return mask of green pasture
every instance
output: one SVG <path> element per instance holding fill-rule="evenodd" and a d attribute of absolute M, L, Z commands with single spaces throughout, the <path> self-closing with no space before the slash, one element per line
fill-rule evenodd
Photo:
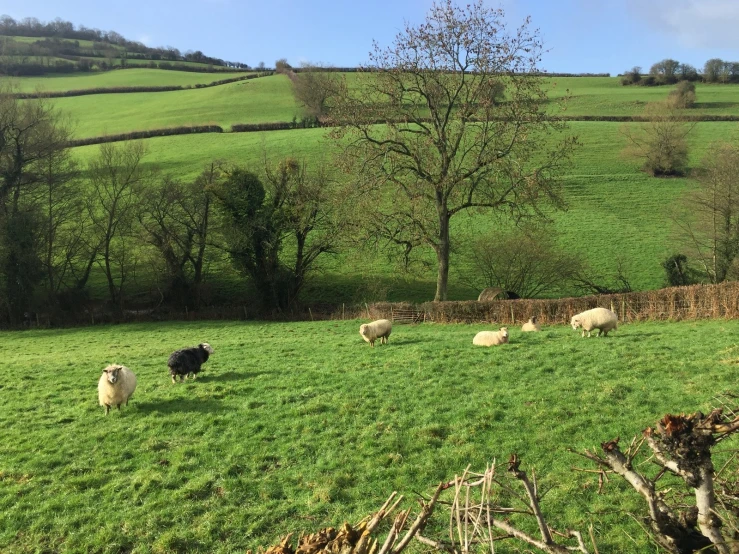
<path fill-rule="evenodd" d="M 80 96 L 50 100 L 77 122 L 76 136 L 80 138 L 112 133 L 187 125 L 217 124 L 227 127 L 235 123 L 254 123 L 288 121 L 301 116 L 301 107 L 294 99 L 289 79 L 282 74 L 211 88 L 158 93 L 130 93 Z M 584 78 L 550 79 L 546 86 L 552 99 L 550 111 L 567 116 L 640 115 L 646 103 L 665 99 L 672 87 L 625 87 L 620 85 L 617 78 Z M 35 78 L 19 78 L 14 80 L 22 90 L 56 90 L 93 88 L 97 86 L 161 86 L 171 84 L 187 85 L 209 82 L 239 74 L 221 73 L 188 75 L 184 72 L 144 69 L 129 69 L 75 77 Z M 697 106 L 685 113 L 709 115 L 739 115 L 739 87 L 728 85 L 706 85 L 698 83 L 697 88 Z M 560 112 L 559 101 L 567 88 L 572 96 Z M 348 79 L 356 79 L 350 73 Z"/>
<path fill-rule="evenodd" d="M 82 73 L 70 76 L 66 74 L 49 74 L 44 76 L 15 78 L 0 77 L 0 85 L 9 82 L 16 86 L 20 92 L 81 90 L 99 88 L 129 87 L 140 86 L 193 86 L 197 84 L 208 84 L 215 81 L 248 75 L 244 72 L 220 73 L 206 73 L 153 69 L 134 68 L 123 70 L 114 70 L 102 72 Z"/>
<path fill-rule="evenodd" d="M 78 43 L 79 47 L 84 48 L 92 48 L 99 44 L 103 45 L 108 49 L 125 50 L 122 46 L 106 42 L 96 42 L 88 40 L 78 39 L 61 39 L 61 43 L 69 43 L 71 44 Z M 38 42 L 42 42 L 45 40 L 51 40 L 50 37 L 30 37 L 10 35 L 0 35 L 0 40 L 4 40 L 13 41 L 21 43 L 32 44 Z"/>
<path fill-rule="evenodd" d="M 301 114 L 301 110 L 292 95 L 288 78 L 282 74 L 213 87 L 170 92 L 105 94 L 49 99 L 75 123 L 75 134 L 78 138 L 187 125 L 199 125 L 214 124 L 228 128 L 235 123 L 259 123 L 281 121 L 290 121 Z M 219 79 L 221 74 L 207 74 L 208 82 Z M 168 71 L 159 71 L 162 75 Z"/>
<path fill-rule="evenodd" d="M 620 77 L 567 77 L 557 78 L 547 78 L 546 88 L 552 104 L 550 111 L 558 113 L 559 107 L 555 104 L 563 97 L 569 95 L 563 115 L 574 116 L 588 115 L 629 116 L 642 114 L 646 103 L 665 100 L 675 86 L 661 86 L 649 87 L 620 85 Z M 696 83 L 696 105 L 684 113 L 696 115 L 739 115 L 739 87 L 731 85 Z"/>
<path fill-rule="evenodd" d="M 126 325 L 3 333 L 5 351 L 0 395 L 3 454 L 0 458 L 0 550 L 5 553 L 66 552 L 241 552 L 274 543 L 285 534 L 356 522 L 378 508 L 393 490 L 406 495 L 408 505 L 469 465 L 474 471 L 517 452 L 527 472 L 535 469 L 548 522 L 557 529 L 572 527 L 585 531 L 592 523 L 601 552 L 648 552 L 648 539 L 628 514 L 644 511 L 639 496 L 612 476 L 603 495 L 597 495 L 597 476 L 571 471 L 589 464 L 565 449 L 583 450 L 619 436 L 625 442 L 667 413 L 710 411 L 724 391 L 735 390 L 739 323 L 732 321 L 628 324 L 606 338 L 582 339 L 567 326 L 551 326 L 534 335 L 512 328 L 510 344 L 494 348 L 472 347 L 472 336 L 490 324 L 395 326 L 388 345 L 371 348 L 358 335 L 359 320 L 308 323 L 204 322 Z M 96 384 L 103 367 L 112 362 L 126 364 L 137 374 L 138 386 L 128 406 L 105 417 L 97 402 Z M 216 350 L 197 380 L 171 384 L 165 363 L 173 349 L 208 340 Z M 446 519 L 442 515 L 426 530 L 445 536 Z M 731 441 L 718 448 L 717 461 L 736 446 Z M 501 543 L 496 552 L 515 552 L 512 544 Z"/>

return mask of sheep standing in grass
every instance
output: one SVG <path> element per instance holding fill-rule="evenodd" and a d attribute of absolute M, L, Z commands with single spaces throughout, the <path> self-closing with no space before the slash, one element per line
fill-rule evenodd
<path fill-rule="evenodd" d="M 136 387 L 136 376 L 131 370 L 122 365 L 114 364 L 106 367 L 103 371 L 98 383 L 99 402 L 101 406 L 105 406 L 105 415 L 109 414 L 110 408 L 114 405 L 120 410 L 121 404 L 127 404 Z"/>
<path fill-rule="evenodd" d="M 367 324 L 361 325 L 359 332 L 363 339 L 373 347 L 376 340 L 380 339 L 381 344 L 386 344 L 391 333 L 392 329 L 392 322 L 386 319 L 380 319 Z"/>
<path fill-rule="evenodd" d="M 541 331 L 541 327 L 539 323 L 537 323 L 537 316 L 532 316 L 527 322 L 523 324 L 522 328 L 522 332 L 536 332 Z"/>
<path fill-rule="evenodd" d="M 599 330 L 598 336 L 602 335 L 606 336 L 609 331 L 617 329 L 617 315 L 612 311 L 608 309 L 599 307 L 583 312 L 572 317 L 571 321 L 571 325 L 574 331 L 582 326 L 582 337 L 585 337 L 585 332 L 590 338 L 590 332 L 595 329 Z"/>
<path fill-rule="evenodd" d="M 476 334 L 473 340 L 473 345 L 484 346 L 494 346 L 507 343 L 509 342 L 509 336 L 507 327 L 501 327 L 499 331 L 483 331 Z"/>
<path fill-rule="evenodd" d="M 168 362 L 169 371 L 173 383 L 176 383 L 176 378 L 179 374 L 181 382 L 188 376 L 195 378 L 195 375 L 201 371 L 201 365 L 206 362 L 214 351 L 212 347 L 207 343 L 202 343 L 195 347 L 187 348 L 175 351 L 170 356 Z"/>

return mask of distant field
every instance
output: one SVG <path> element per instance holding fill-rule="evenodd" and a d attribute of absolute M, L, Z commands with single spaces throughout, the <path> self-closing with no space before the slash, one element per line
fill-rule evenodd
<path fill-rule="evenodd" d="M 646 103 L 664 100 L 675 86 L 644 87 L 640 86 L 622 86 L 618 77 L 586 77 L 578 78 L 570 77 L 568 78 L 551 78 L 548 89 L 550 99 L 557 99 L 565 95 L 567 88 L 572 96 L 567 104 L 565 115 L 637 115 L 642 112 Z M 692 114 L 739 115 L 739 86 L 696 83 L 697 105 L 686 112 Z"/>
<path fill-rule="evenodd" d="M 106 94 L 54 99 L 50 100 L 76 123 L 75 136 L 79 138 L 133 131 L 188 125 L 218 124 L 227 128 L 236 123 L 255 123 L 281 121 L 289 121 L 300 115 L 300 109 L 292 95 L 288 78 L 283 75 L 276 75 L 214 87 L 171 92 Z M 208 82 L 219 79 L 219 75 L 207 74 Z"/>
<path fill-rule="evenodd" d="M 291 120 L 302 113 L 293 96 L 289 79 L 282 74 L 226 85 L 213 89 L 180 91 L 168 93 L 145 93 L 74 97 L 53 100 L 59 107 L 79 122 L 76 133 L 79 138 L 92 136 L 183 125 L 217 124 L 226 127 L 236 123 L 255 123 Z M 646 102 L 665 99 L 672 87 L 622 87 L 616 78 L 586 78 L 552 79 L 548 86 L 553 101 L 550 109 L 559 113 L 555 102 L 569 88 L 572 95 L 563 114 L 568 116 L 589 115 L 639 115 Z M 51 90 L 63 90 L 67 88 L 92 88 L 96 86 L 133 86 L 138 83 L 147 86 L 205 83 L 228 77 L 234 74 L 196 74 L 189 76 L 181 72 L 141 69 L 131 69 L 77 77 L 37 78 L 18 79 L 21 89 L 28 90 L 41 86 Z M 691 114 L 739 115 L 739 86 L 698 84 L 696 108 L 687 112 Z M 128 72 L 132 72 L 130 85 L 125 83 Z M 349 80 L 357 77 L 349 74 Z"/>
<path fill-rule="evenodd" d="M 0 40 L 8 40 L 23 43 L 34 43 L 39 41 L 43 41 L 50 37 L 32 37 L 0 35 Z M 93 48 L 95 44 L 101 44 L 89 40 L 73 39 L 60 39 L 64 42 L 73 44 L 77 42 L 81 48 Z M 121 46 L 106 42 L 105 45 L 110 49 L 124 50 L 125 49 Z"/>
<path fill-rule="evenodd" d="M 20 92 L 82 90 L 86 89 L 143 86 L 185 86 L 199 84 L 205 84 L 224 79 L 248 75 L 244 72 L 224 73 L 205 73 L 137 68 L 135 69 L 116 70 L 101 72 L 81 73 L 72 75 L 62 74 L 51 74 L 41 77 L 32 77 L 14 78 L 0 77 L 0 83 L 10 82 L 16 85 Z"/>
<path fill-rule="evenodd" d="M 489 349 L 472 347 L 472 337 L 487 324 L 396 326 L 387 346 L 371 348 L 358 336 L 359 321 L 282 324 L 231 322 L 163 323 L 4 333 L 4 341 L 14 346 L 4 356 L 0 396 L 3 455 L 0 459 L 0 551 L 10 554 L 33 552 L 242 552 L 275 543 L 284 534 L 355 522 L 379 507 L 393 489 L 407 496 L 406 505 L 471 464 L 473 471 L 516 452 L 546 493 L 542 506 L 551 525 L 586 530 L 592 523 L 601 552 L 649 552 L 648 539 L 628 514 L 644 510 L 638 495 L 611 476 L 604 495 L 597 494 L 597 476 L 571 471 L 589 465 L 565 449 L 580 451 L 620 435 L 624 442 L 667 413 L 707 411 L 716 406 L 715 396 L 734 387 L 738 321 L 627 324 L 605 339 L 582 339 L 567 326 L 548 327 L 542 333 L 525 335 L 512 328 L 510 345 Z M 138 376 L 138 387 L 128 406 L 105 417 L 97 402 L 96 384 L 102 368 L 110 362 L 126 363 Z M 171 385 L 165 362 L 174 349 L 208 340 L 216 351 L 197 380 Z M 735 447 L 736 438 L 718 449 L 717 464 Z M 499 545 L 495 551 L 513 552 L 512 545 Z M 445 520 L 428 528 L 442 533 Z"/>

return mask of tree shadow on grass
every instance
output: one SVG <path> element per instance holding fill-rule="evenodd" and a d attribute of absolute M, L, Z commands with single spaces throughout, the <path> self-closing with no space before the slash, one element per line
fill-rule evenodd
<path fill-rule="evenodd" d="M 180 398 L 178 399 L 168 399 L 155 402 L 138 402 L 132 406 L 141 411 L 149 413 L 174 413 L 187 412 L 210 413 L 218 413 L 226 411 L 226 407 L 219 401 L 210 399 Z"/>
<path fill-rule="evenodd" d="M 694 108 L 699 109 L 721 109 L 734 108 L 739 106 L 739 102 L 695 102 L 693 105 Z"/>
<path fill-rule="evenodd" d="M 399 338 L 394 341 L 382 346 L 400 345 L 415 344 L 429 342 L 425 339 L 421 338 Z"/>

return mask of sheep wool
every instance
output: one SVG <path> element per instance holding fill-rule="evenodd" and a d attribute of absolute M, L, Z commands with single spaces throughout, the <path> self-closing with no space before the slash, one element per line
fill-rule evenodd
<path fill-rule="evenodd" d="M 121 404 L 128 404 L 128 401 L 135 390 L 137 381 L 134 373 L 128 368 L 122 365 L 114 364 L 106 367 L 103 371 L 98 383 L 99 402 L 101 406 L 105 406 L 105 415 L 109 414 L 110 408 L 114 405 L 120 410 Z"/>
<path fill-rule="evenodd" d="M 380 319 L 367 324 L 361 325 L 359 332 L 363 339 L 373 347 L 377 339 L 380 339 L 381 344 L 386 344 L 391 333 L 392 329 L 392 322 L 386 319 Z"/>
<path fill-rule="evenodd" d="M 200 372 L 202 364 L 206 362 L 211 354 L 215 351 L 208 343 L 202 343 L 197 346 L 178 350 L 171 354 L 168 361 L 169 372 L 173 383 L 176 383 L 176 378 L 179 374 L 181 382 L 190 375 L 194 380 L 196 375 Z"/>
<path fill-rule="evenodd" d="M 607 333 L 612 330 L 617 330 L 618 327 L 617 322 L 618 318 L 616 313 L 608 309 L 600 307 L 588 310 L 576 315 L 571 318 L 571 325 L 574 331 L 582 326 L 582 337 L 585 337 L 586 331 L 589 338 L 592 330 L 597 329 L 599 330 L 598 336 L 607 336 Z"/>
<path fill-rule="evenodd" d="M 507 343 L 509 342 L 509 336 L 507 327 L 501 327 L 499 331 L 484 331 L 477 333 L 473 339 L 473 345 L 482 346 L 495 346 Z"/>
<path fill-rule="evenodd" d="M 541 327 L 537 320 L 537 316 L 532 316 L 527 322 L 523 324 L 522 328 L 522 332 L 536 332 L 541 331 Z"/>

